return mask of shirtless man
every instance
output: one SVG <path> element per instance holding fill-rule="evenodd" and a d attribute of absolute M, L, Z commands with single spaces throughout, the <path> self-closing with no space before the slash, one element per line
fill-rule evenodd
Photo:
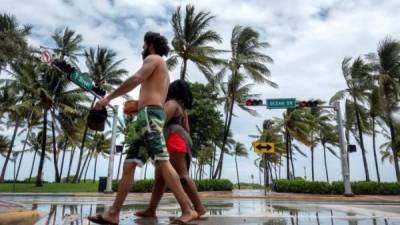
<path fill-rule="evenodd" d="M 132 185 L 136 166 L 142 167 L 149 157 L 155 161 L 155 168 L 158 173 L 161 173 L 164 180 L 168 187 L 172 192 L 180 205 L 183 214 L 177 220 L 172 222 L 172 224 L 184 224 L 198 217 L 196 211 L 191 208 L 189 199 L 185 193 L 180 181 L 179 176 L 170 163 L 163 133 L 163 128 L 165 121 L 165 115 L 163 107 L 168 92 L 169 80 L 168 70 L 165 62 L 162 57 L 167 55 L 169 50 L 168 43 L 166 38 L 157 33 L 147 32 L 144 37 L 144 43 L 142 55 L 144 60 L 141 68 L 133 76 L 129 78 L 119 87 L 114 91 L 96 103 L 95 109 L 99 110 L 105 107 L 111 100 L 127 93 L 141 84 L 139 99 L 139 107 L 135 124 L 136 135 L 128 150 L 126 158 L 123 167 L 123 174 L 119 184 L 116 198 L 111 208 L 107 211 L 101 214 L 95 216 L 87 217 L 90 221 L 101 224 L 118 224 L 119 220 L 119 214 L 123 203 Z"/>

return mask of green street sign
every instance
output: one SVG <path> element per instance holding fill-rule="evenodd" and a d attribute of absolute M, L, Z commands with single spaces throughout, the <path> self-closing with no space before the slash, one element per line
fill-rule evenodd
<path fill-rule="evenodd" d="M 76 71 L 70 75 L 70 80 L 79 86 L 88 91 L 92 89 L 93 83 L 92 85 L 92 80 L 86 75 Z"/>
<path fill-rule="evenodd" d="M 297 105 L 296 99 L 294 98 L 281 98 L 277 99 L 268 99 L 266 100 L 267 104 L 267 108 L 270 109 L 280 109 L 291 108 L 295 108 Z"/>

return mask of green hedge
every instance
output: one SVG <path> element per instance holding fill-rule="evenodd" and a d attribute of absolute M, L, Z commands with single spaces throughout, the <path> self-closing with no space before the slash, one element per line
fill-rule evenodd
<path fill-rule="evenodd" d="M 344 189 L 343 182 L 337 181 L 331 183 L 325 182 L 316 182 L 300 180 L 278 180 L 273 182 L 273 187 L 274 191 L 279 192 L 305 193 L 320 194 L 344 194 Z M 356 181 L 351 183 L 352 190 L 354 194 L 360 194 L 367 195 L 371 194 L 388 195 L 395 195 L 400 194 L 400 183 L 394 183 L 382 182 L 380 183 L 376 182 Z"/>
<path fill-rule="evenodd" d="M 233 185 L 231 181 L 224 179 L 220 179 L 222 180 L 194 180 L 199 192 L 204 191 L 230 191 L 233 189 Z M 131 192 L 152 192 L 152 189 L 154 184 L 154 180 L 152 179 L 148 179 L 146 180 L 141 180 L 135 181 L 133 185 L 132 184 Z M 118 186 L 118 185 L 117 181 L 113 181 L 113 190 L 117 190 Z"/>

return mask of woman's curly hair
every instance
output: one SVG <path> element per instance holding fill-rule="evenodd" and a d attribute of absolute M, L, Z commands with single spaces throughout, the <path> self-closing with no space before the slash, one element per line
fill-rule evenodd
<path fill-rule="evenodd" d="M 193 104 L 193 98 L 192 93 L 190 87 L 188 83 L 182 80 L 174 80 L 170 85 L 168 90 L 167 101 L 172 99 L 182 103 L 185 108 L 187 109 L 191 109 Z"/>

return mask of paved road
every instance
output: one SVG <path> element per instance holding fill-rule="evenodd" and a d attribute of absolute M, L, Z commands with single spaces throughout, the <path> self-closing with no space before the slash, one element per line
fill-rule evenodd
<path fill-rule="evenodd" d="M 208 211 L 204 218 L 198 221 L 193 221 L 192 224 L 205 225 L 246 224 L 257 225 L 338 225 L 387 225 L 400 225 L 400 203 L 390 202 L 335 202 L 297 201 L 279 200 L 255 198 L 223 198 L 219 199 L 211 198 L 203 198 L 203 201 Z M 12 197 L 2 196 L 2 199 L 24 204 L 27 208 L 37 210 L 46 214 L 36 225 L 55 224 L 59 225 L 64 224 L 85 225 L 92 225 L 85 219 L 88 215 L 102 212 L 105 208 L 111 204 L 112 197 L 72 197 L 26 196 Z M 137 210 L 142 209 L 146 206 L 148 199 L 146 195 L 146 198 L 128 198 L 123 209 L 121 217 L 121 225 L 125 225 L 144 224 L 149 225 L 168 224 L 169 219 L 179 215 L 179 205 L 171 198 L 163 199 L 158 210 L 158 219 L 141 219 L 133 217 L 133 212 Z"/>

